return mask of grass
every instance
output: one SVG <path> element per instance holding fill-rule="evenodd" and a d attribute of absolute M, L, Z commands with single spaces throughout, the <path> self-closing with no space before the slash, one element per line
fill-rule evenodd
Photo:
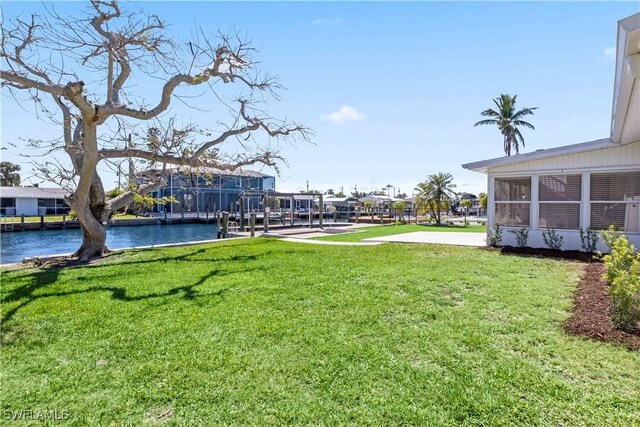
<path fill-rule="evenodd" d="M 22 409 L 67 411 L 69 418 L 63 425 L 344 425 L 576 425 L 597 426 L 634 425 L 640 422 L 640 355 L 620 347 L 566 335 L 562 329 L 583 264 L 506 255 L 483 249 L 429 245 L 331 246 L 290 243 L 272 239 L 249 239 L 194 246 L 113 254 L 102 264 L 66 269 L 4 271 L 2 275 L 2 416 Z"/>
<path fill-rule="evenodd" d="M 452 232 L 485 232 L 487 227 L 483 225 L 469 226 L 464 227 L 462 226 L 432 225 L 424 225 L 407 224 L 403 225 L 387 225 L 363 227 L 352 233 L 336 234 L 337 235 L 319 237 L 314 239 L 330 241 L 353 242 L 358 242 L 364 239 L 421 231 Z"/>

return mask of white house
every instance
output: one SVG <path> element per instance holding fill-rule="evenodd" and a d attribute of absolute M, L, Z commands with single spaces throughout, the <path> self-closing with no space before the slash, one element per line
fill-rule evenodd
<path fill-rule="evenodd" d="M 481 161 L 462 165 L 466 169 L 486 173 L 488 177 L 488 229 L 498 224 L 506 231 L 521 228 L 529 228 L 528 247 L 545 247 L 542 234 L 546 229 L 554 228 L 564 238 L 562 250 L 581 250 L 579 228 L 600 230 L 612 225 L 623 230 L 633 244 L 640 249 L 640 13 L 618 21 L 617 53 L 610 134 L 608 138 L 512 156 Z M 514 233 L 503 232 L 501 245 L 515 245 Z M 599 250 L 605 249 L 600 243 Z"/>
<path fill-rule="evenodd" d="M 3 187 L 0 187 L 0 214 L 8 216 L 23 215 L 29 216 L 34 215 L 67 214 L 70 209 L 63 200 L 70 192 L 66 190 L 59 188 L 19 187 Z"/>

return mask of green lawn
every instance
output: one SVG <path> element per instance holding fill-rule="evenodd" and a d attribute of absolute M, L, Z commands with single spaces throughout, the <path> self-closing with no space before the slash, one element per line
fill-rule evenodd
<path fill-rule="evenodd" d="M 23 409 L 68 411 L 70 419 L 57 425 L 346 425 L 589 425 L 595 426 L 636 425 L 640 422 L 640 355 L 624 348 L 566 335 L 562 329 L 582 265 L 563 261 L 513 256 L 475 248 L 422 245 L 336 246 L 291 243 L 272 239 L 248 239 L 205 245 L 114 254 L 104 264 L 61 270 L 28 270 L 3 272 L 1 292 L 3 321 L 1 363 L 3 416 Z"/>
<path fill-rule="evenodd" d="M 426 225 L 405 224 L 407 225 L 387 225 L 363 227 L 357 229 L 352 233 L 336 234 L 336 235 L 320 237 L 314 239 L 330 241 L 354 242 L 358 242 L 363 239 L 421 231 L 450 232 L 486 232 L 486 226 L 482 225 L 470 226 L 462 227 L 464 226 Z"/>

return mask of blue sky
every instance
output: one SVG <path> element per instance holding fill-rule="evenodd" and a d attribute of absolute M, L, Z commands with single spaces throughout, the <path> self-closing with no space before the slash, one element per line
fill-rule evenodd
<path fill-rule="evenodd" d="M 609 135 L 617 21 L 638 11 L 637 3 L 562 2 L 524 3 L 499 2 L 445 3 L 428 2 L 234 3 L 208 2 L 143 2 L 128 5 L 159 14 L 171 26 L 171 34 L 184 40 L 196 25 L 208 32 L 241 30 L 249 33 L 260 50 L 261 68 L 279 76 L 286 89 L 280 101 L 269 103 L 268 111 L 277 117 L 286 117 L 313 128 L 312 144 L 284 145 L 282 151 L 288 162 L 277 182 L 278 190 L 297 190 L 305 188 L 307 179 L 312 189 L 374 190 L 390 184 L 408 193 L 430 173 L 452 172 L 459 191 L 486 192 L 485 175 L 463 170 L 460 164 L 503 155 L 501 135 L 492 127 L 473 127 L 483 109 L 491 106 L 491 99 L 503 93 L 517 94 L 520 106 L 540 107 L 530 120 L 537 130 L 524 132 L 526 147 L 523 152 L 603 138 Z M 33 117 L 16 106 L 10 98 L 2 96 L 2 142 L 18 142 L 18 147 L 2 151 L 3 159 L 22 163 L 28 170 L 27 160 L 15 156 L 22 151 L 18 138 L 56 133 L 58 129 L 35 123 Z M 41 9 L 40 3 L 3 2 L 4 18 Z M 175 112 L 204 126 L 217 117 L 176 107 Z M 69 2 L 56 5 L 63 14 L 86 7 L 85 3 Z M 115 175 L 103 172 L 106 188 L 114 187 Z M 200 107 L 213 108 L 214 98 L 199 98 Z M 157 99 L 148 87 L 149 100 Z"/>

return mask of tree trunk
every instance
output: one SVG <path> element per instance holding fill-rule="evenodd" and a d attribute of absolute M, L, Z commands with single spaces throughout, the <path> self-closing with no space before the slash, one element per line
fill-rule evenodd
<path fill-rule="evenodd" d="M 83 239 L 81 247 L 72 255 L 82 262 L 93 258 L 102 256 L 109 251 L 106 245 L 106 229 L 110 212 L 106 203 L 104 191 L 101 180 L 96 172 L 93 178 L 90 189 L 90 196 L 87 204 L 75 203 L 72 197 L 70 203 L 71 208 L 75 211 L 82 230 Z"/>
<path fill-rule="evenodd" d="M 74 254 L 78 259 L 79 261 L 83 262 L 96 257 L 100 257 L 107 253 L 108 249 L 106 246 L 106 226 L 96 221 L 88 221 L 86 224 L 80 221 L 82 230 L 83 240 L 82 245 Z"/>

